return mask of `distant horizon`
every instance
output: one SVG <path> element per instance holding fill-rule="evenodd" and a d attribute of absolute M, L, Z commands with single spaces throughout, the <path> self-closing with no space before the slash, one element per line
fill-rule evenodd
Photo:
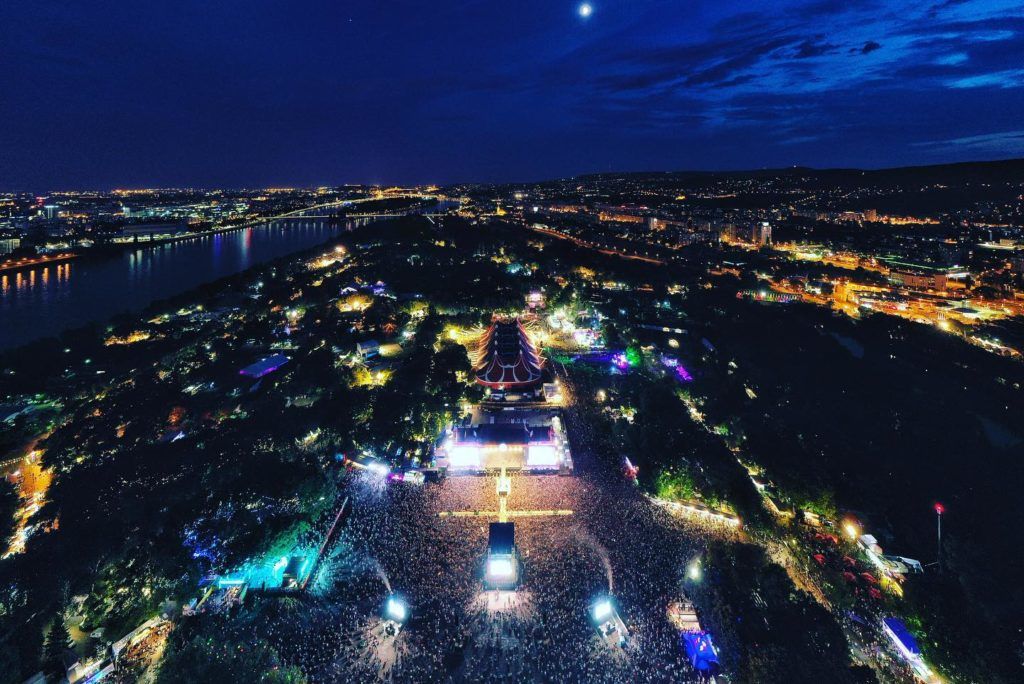
<path fill-rule="evenodd" d="M 618 169 L 599 171 L 590 171 L 563 176 L 529 180 L 485 181 L 466 180 L 443 183 L 433 181 L 413 182 L 358 182 L 320 183 L 305 185 L 282 183 L 278 184 L 225 186 L 122 185 L 105 188 L 83 187 L 79 188 L 67 187 L 42 190 L 34 189 L 0 189 L 2 194 L 32 194 L 43 195 L 55 193 L 113 193 L 119 191 L 240 191 L 282 189 L 301 190 L 311 190 L 319 188 L 338 188 L 348 186 L 373 187 L 419 187 L 432 185 L 441 188 L 462 185 L 533 185 L 579 178 L 621 174 L 628 175 L 659 174 L 727 174 L 757 173 L 803 169 L 816 172 L 851 171 L 875 172 L 975 165 L 1000 164 L 1016 162 L 1024 163 L 1024 156 L 1006 158 L 986 159 L 971 159 L 955 161 L 873 167 L 863 166 L 817 166 L 802 164 L 785 166 L 747 167 L 742 168 Z"/>

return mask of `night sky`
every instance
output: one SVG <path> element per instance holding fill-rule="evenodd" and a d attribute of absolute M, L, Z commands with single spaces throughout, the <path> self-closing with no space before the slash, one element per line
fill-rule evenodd
<path fill-rule="evenodd" d="M 808 1 L 780 2 L 593 0 L 590 17 L 582 17 L 576 2 L 526 0 L 439 2 L 392 0 L 133 0 L 5 0 L 0 3 L 0 188 L 11 190 L 164 186 L 243 186 L 533 180 L 607 170 L 756 168 L 793 165 L 870 167 L 1024 156 L 1024 1 L 948 0 L 936 2 Z"/>

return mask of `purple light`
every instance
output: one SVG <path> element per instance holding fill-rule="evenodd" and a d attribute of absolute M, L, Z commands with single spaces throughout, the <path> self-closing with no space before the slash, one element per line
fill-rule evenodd
<path fill-rule="evenodd" d="M 247 372 L 244 368 L 239 374 L 247 376 L 254 378 L 261 378 L 270 373 L 278 369 L 280 365 L 274 366 L 254 372 Z"/>
<path fill-rule="evenodd" d="M 258 379 L 278 369 L 289 361 L 288 357 L 280 354 L 275 354 L 244 368 L 239 371 L 240 375 Z"/>
<path fill-rule="evenodd" d="M 692 375 L 681 365 L 677 365 L 675 369 L 677 376 L 683 381 L 687 382 L 691 382 L 693 379 Z"/>

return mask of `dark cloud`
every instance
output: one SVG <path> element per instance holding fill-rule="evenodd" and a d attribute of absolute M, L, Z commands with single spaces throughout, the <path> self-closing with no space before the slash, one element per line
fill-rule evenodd
<path fill-rule="evenodd" d="M 930 18 L 934 18 L 943 11 L 950 8 L 966 4 L 969 0 L 944 0 L 944 1 L 933 5 L 929 8 L 927 13 Z"/>
<path fill-rule="evenodd" d="M 691 73 L 685 80 L 686 86 L 711 85 L 719 84 L 735 77 L 745 69 L 757 63 L 765 56 L 773 53 L 791 43 L 789 38 L 784 37 L 766 41 L 743 50 L 739 53 L 716 62 L 712 64 L 700 67 Z"/>
<path fill-rule="evenodd" d="M 869 40 L 862 45 L 859 49 L 860 54 L 869 54 L 881 48 L 881 44 L 873 40 Z"/>
<path fill-rule="evenodd" d="M 801 42 L 796 48 L 794 56 L 799 59 L 818 57 L 829 54 L 834 53 L 838 50 L 838 46 L 824 41 L 819 38 L 815 39 L 807 39 Z"/>

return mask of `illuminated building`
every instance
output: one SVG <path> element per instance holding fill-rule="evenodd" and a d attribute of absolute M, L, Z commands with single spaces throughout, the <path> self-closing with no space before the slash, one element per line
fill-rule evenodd
<path fill-rule="evenodd" d="M 281 354 L 274 354 L 244 368 L 239 371 L 240 374 L 246 376 L 256 379 L 260 378 L 274 371 L 289 362 L 289 358 Z"/>
<path fill-rule="evenodd" d="M 632 223 L 641 224 L 646 223 L 647 220 L 644 216 L 627 213 L 624 211 L 611 212 L 613 211 L 601 211 L 599 214 L 599 220 L 603 222 L 609 222 Z"/>
<path fill-rule="evenodd" d="M 944 291 L 954 285 L 963 287 L 962 281 L 969 275 L 966 269 L 958 267 L 937 267 L 921 264 L 913 264 L 892 260 L 888 261 L 890 267 L 889 280 L 895 284 L 914 290 L 929 290 Z"/>
<path fill-rule="evenodd" d="M 365 361 L 379 355 L 380 347 L 379 343 L 374 340 L 357 342 L 356 347 L 356 352 L 360 359 Z"/>
<path fill-rule="evenodd" d="M 538 290 L 533 290 L 526 298 L 526 305 L 531 310 L 544 309 L 546 305 L 546 299 L 544 293 Z"/>

